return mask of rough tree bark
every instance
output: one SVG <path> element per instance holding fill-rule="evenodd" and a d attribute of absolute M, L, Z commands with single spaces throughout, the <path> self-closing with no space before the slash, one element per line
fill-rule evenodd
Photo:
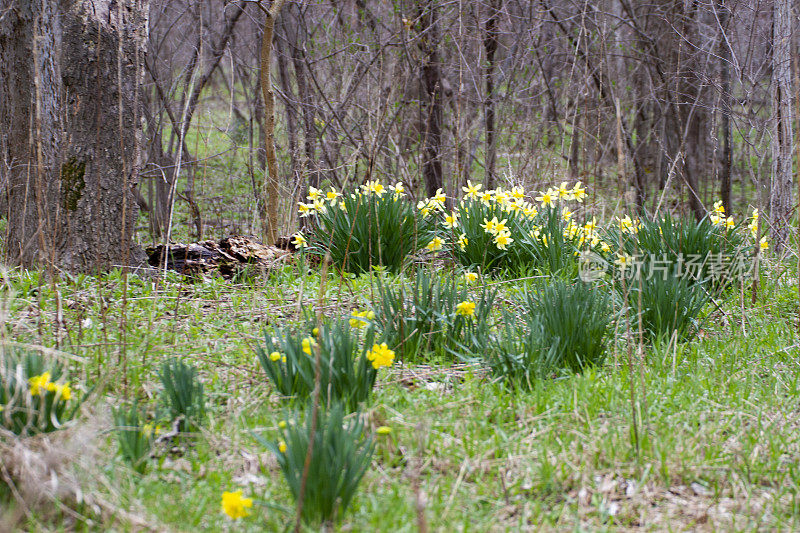
<path fill-rule="evenodd" d="M 142 59 L 147 33 L 148 0 L 82 0 L 62 3 L 48 0 L 17 0 L 17 6 L 0 19 L 0 129 L 2 156 L 0 183 L 5 183 L 5 212 L 8 222 L 8 253 L 10 262 L 30 266 L 40 262 L 69 270 L 87 272 L 139 261 L 145 256 L 131 238 L 138 209 L 133 192 L 138 180 L 138 148 L 142 131 L 136 91 L 142 80 Z"/>
<path fill-rule="evenodd" d="M 792 208 L 792 150 L 793 146 L 791 88 L 791 4 L 786 0 L 775 0 L 773 11 L 772 102 L 773 109 L 772 130 L 772 166 L 770 196 L 771 234 L 775 251 L 779 253 L 783 250 L 789 235 L 789 219 Z"/>
<path fill-rule="evenodd" d="M 443 184 L 443 174 L 441 156 L 443 111 L 442 92 L 442 79 L 439 52 L 439 35 L 436 5 L 432 0 L 419 5 L 419 16 L 422 22 L 423 33 L 419 41 L 422 54 L 422 77 L 421 81 L 424 87 L 423 93 L 425 100 L 421 103 L 426 112 L 423 146 L 423 173 L 427 194 L 432 197 Z"/>

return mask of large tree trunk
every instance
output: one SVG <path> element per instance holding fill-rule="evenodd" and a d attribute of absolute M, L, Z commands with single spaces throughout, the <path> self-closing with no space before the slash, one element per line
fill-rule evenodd
<path fill-rule="evenodd" d="M 5 215 L 8 220 L 8 253 L 10 261 L 27 266 L 42 262 L 75 271 L 93 271 L 139 261 L 144 255 L 132 239 L 138 207 L 132 192 L 138 181 L 140 121 L 137 97 L 142 75 L 142 55 L 147 32 L 148 0 L 87 0 L 67 2 L 44 0 L 18 0 L 16 9 L 7 12 L 0 22 L 0 132 L 3 163 L 0 169 L 6 197 Z"/>
<path fill-rule="evenodd" d="M 791 3 L 784 0 L 775 0 L 773 15 L 772 99 L 773 109 L 772 132 L 772 169 L 770 195 L 771 229 L 775 252 L 780 252 L 786 243 L 789 232 L 790 215 L 792 207 L 792 150 L 793 144 L 791 90 L 791 66 L 790 62 L 791 44 Z"/>

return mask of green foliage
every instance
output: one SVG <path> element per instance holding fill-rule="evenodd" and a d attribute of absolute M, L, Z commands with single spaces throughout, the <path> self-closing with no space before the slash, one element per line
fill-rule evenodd
<path fill-rule="evenodd" d="M 303 473 L 310 441 L 313 442 L 303 496 L 302 518 L 308 524 L 318 525 L 325 522 L 332 523 L 342 518 L 353 498 L 360 482 L 371 462 L 374 446 L 372 439 L 364 436 L 363 423 L 358 415 L 345 420 L 345 408 L 339 404 L 332 404 L 328 410 L 319 409 L 315 429 L 312 424 L 312 406 L 306 409 L 304 421 L 298 420 L 296 416 L 281 428 L 281 442 L 263 442 L 277 457 L 278 463 L 295 501 L 300 497 L 303 483 Z"/>
<path fill-rule="evenodd" d="M 158 376 L 163 386 L 163 403 L 171 420 L 180 419 L 179 426 L 180 430 L 186 432 L 196 432 L 206 419 L 206 408 L 203 384 L 198 380 L 196 368 L 172 357 L 163 363 L 159 372 Z"/>
<path fill-rule="evenodd" d="M 139 411 L 138 405 L 134 403 L 130 408 L 119 407 L 113 410 L 115 429 L 120 454 L 138 474 L 144 474 L 147 467 L 147 457 L 152 447 L 154 431 L 152 424 L 141 425 L 142 418 Z"/>
<path fill-rule="evenodd" d="M 631 312 L 631 328 L 634 332 L 638 327 L 637 313 L 641 311 L 641 319 L 644 336 L 649 340 L 661 339 L 666 341 L 674 333 L 680 341 L 689 340 L 696 333 L 697 318 L 711 297 L 704 284 L 679 275 L 675 272 L 657 273 L 652 276 L 641 276 L 630 281 L 630 287 L 620 287 L 621 290 L 627 290 L 628 302 Z"/>
<path fill-rule="evenodd" d="M 369 350 L 374 346 L 375 333 L 373 327 L 366 327 L 362 344 L 355 327 L 351 327 L 344 320 L 322 325 L 315 337 L 296 330 L 278 330 L 275 337 L 265 334 L 265 346 L 257 346 L 256 351 L 260 364 L 275 388 L 282 396 L 303 402 L 310 398 L 314 389 L 316 370 L 316 350 L 319 350 L 321 397 L 324 403 L 341 402 L 352 411 L 356 410 L 359 404 L 368 401 L 377 376 L 377 370 L 368 359 Z M 360 327 L 362 318 L 353 323 Z"/>
<path fill-rule="evenodd" d="M 496 292 L 484 288 L 479 295 L 472 295 L 466 284 L 451 276 L 442 277 L 421 268 L 416 274 L 413 287 L 409 287 L 404 281 L 397 283 L 389 283 L 381 277 L 377 284 L 377 300 L 374 305 L 376 326 L 382 331 L 388 345 L 395 350 L 404 362 L 428 361 L 432 358 L 452 361 L 454 353 L 473 353 L 483 348 L 475 342 L 478 330 L 488 330 L 488 321 Z M 458 305 L 463 302 L 474 303 L 474 316 L 466 316 L 458 312 Z"/>
<path fill-rule="evenodd" d="M 555 280 L 539 291 L 528 291 L 524 306 L 532 328 L 538 335 L 543 347 L 557 346 L 556 357 L 559 366 L 574 371 L 579 371 L 588 366 L 600 366 L 604 361 L 607 338 L 612 317 L 610 298 L 599 287 L 580 282 L 570 284 L 560 280 Z"/>
<path fill-rule="evenodd" d="M 60 364 L 56 362 L 47 363 L 40 354 L 2 349 L 0 353 L 0 407 L 0 427 L 22 436 L 51 432 L 60 429 L 69 421 L 73 419 L 80 403 L 72 399 L 72 391 L 68 383 L 63 380 L 63 371 Z"/>
<path fill-rule="evenodd" d="M 482 201 L 478 199 L 467 198 L 460 202 L 457 210 L 458 218 L 457 226 L 449 230 L 451 243 L 450 250 L 456 261 L 466 268 L 476 268 L 484 272 L 510 268 L 513 264 L 514 255 L 509 253 L 508 245 L 504 249 L 496 244 L 496 236 L 484 228 L 485 222 L 495 219 L 499 222 L 504 221 L 507 227 L 517 229 L 523 226 L 526 222 L 519 219 L 526 218 L 521 212 L 509 210 L 499 203 L 492 200 Z M 512 239 L 520 237 L 518 233 L 512 232 Z"/>
<path fill-rule="evenodd" d="M 308 237 L 308 252 L 322 257 L 329 252 L 333 264 L 345 271 L 357 273 L 368 272 L 375 266 L 383 266 L 393 272 L 398 272 L 405 266 L 409 256 L 428 244 L 434 237 L 433 217 L 423 217 L 407 198 L 398 193 L 386 193 L 379 184 L 372 184 L 370 188 L 327 202 L 317 202 L 312 221 L 312 228 Z"/>
<path fill-rule="evenodd" d="M 557 279 L 537 292 L 529 291 L 522 302 L 523 310 L 519 317 L 510 313 L 504 313 L 504 328 L 482 341 L 486 348 L 483 359 L 493 375 L 506 379 L 517 387 L 530 388 L 534 380 L 543 378 L 565 371 L 575 372 L 603 364 L 612 314 L 609 297 L 598 288 L 581 282 L 570 284 Z"/>
<path fill-rule="evenodd" d="M 639 269 L 645 277 L 663 275 L 665 271 L 668 276 L 683 277 L 690 281 L 706 283 L 709 290 L 724 287 L 750 267 L 747 258 L 749 251 L 739 226 L 727 228 L 724 221 L 713 224 L 709 216 L 698 222 L 692 218 L 673 218 L 669 213 L 656 220 L 643 219 L 634 222 L 630 229 L 626 229 L 626 222 L 618 223 L 609 231 L 614 251 L 628 255 L 641 265 Z"/>
<path fill-rule="evenodd" d="M 531 267 L 540 274 L 561 275 L 566 278 L 574 278 L 578 272 L 578 263 L 576 254 L 580 248 L 591 249 L 590 243 L 581 243 L 582 228 L 571 221 L 565 219 L 561 210 L 554 207 L 547 207 L 542 209 L 531 223 L 525 224 L 519 228 L 519 241 L 517 246 L 513 248 L 513 264 L 520 273 L 525 266 Z"/>

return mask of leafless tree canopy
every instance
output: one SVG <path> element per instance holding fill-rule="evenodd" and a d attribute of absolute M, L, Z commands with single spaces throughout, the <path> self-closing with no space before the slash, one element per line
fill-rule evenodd
<path fill-rule="evenodd" d="M 310 185 L 340 187 L 374 178 L 403 183 L 417 195 L 432 194 L 440 187 L 453 198 L 468 179 L 493 187 L 511 182 L 531 187 L 580 178 L 613 201 L 606 205 L 650 214 L 666 208 L 702 218 L 711 202 L 720 198 L 731 213 L 762 206 L 780 244 L 793 209 L 792 180 L 796 82 L 794 49 L 797 13 L 789 2 L 742 0 L 598 0 L 502 0 L 286 1 L 276 18 L 268 68 L 275 98 L 279 230 L 285 233 L 298 223 L 294 206 Z M 270 1 L 149 1 L 149 34 L 141 89 L 144 142 L 139 164 L 139 203 L 147 212 L 138 225 L 141 240 L 165 240 L 177 226 L 193 236 L 262 233 L 270 195 L 265 188 L 265 110 L 261 80 L 262 39 Z M 9 138 L 3 136 L 4 165 L 9 169 Z M 10 23 L 8 9 L 0 11 L 0 25 Z"/>

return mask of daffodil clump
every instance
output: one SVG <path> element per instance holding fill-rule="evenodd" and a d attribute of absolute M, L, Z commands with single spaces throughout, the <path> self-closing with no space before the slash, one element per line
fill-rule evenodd
<path fill-rule="evenodd" d="M 112 409 L 116 435 L 120 456 L 130 464 L 132 469 L 140 474 L 144 474 L 147 468 L 149 456 L 155 440 L 161 430 L 161 426 L 154 422 L 143 423 L 144 417 L 137 403 L 128 407 L 122 406 Z"/>
<path fill-rule="evenodd" d="M 320 365 L 320 380 L 324 395 L 323 402 L 339 401 L 353 411 L 370 397 L 379 369 L 391 366 L 394 359 L 394 353 L 386 344 L 375 342 L 374 311 L 355 311 L 350 318 L 323 324 L 309 333 L 310 328 L 298 330 L 285 329 L 276 331 L 275 336 L 265 335 L 265 343 L 256 348 L 258 359 L 268 378 L 279 394 L 287 399 L 302 402 L 310 398 L 314 389 L 317 360 Z"/>
<path fill-rule="evenodd" d="M 74 416 L 77 405 L 73 398 L 74 394 L 70 384 L 63 379 L 61 368 L 57 365 L 46 367 L 44 359 L 39 354 L 24 354 L 1 352 L 0 357 L 0 426 L 18 435 L 26 435 L 49 432 L 59 429 Z"/>
<path fill-rule="evenodd" d="M 334 265 L 346 271 L 357 273 L 368 272 L 374 267 L 384 267 L 390 271 L 397 272 L 405 265 L 410 255 L 430 245 L 435 236 L 433 220 L 423 216 L 424 209 L 417 209 L 407 196 L 403 183 L 387 186 L 373 179 L 362 185 L 352 192 L 345 193 L 330 189 L 325 191 L 311 187 L 306 201 L 298 205 L 300 216 L 309 218 L 311 227 L 303 233 L 299 232 L 294 235 L 292 241 L 294 246 L 311 254 L 322 256 L 329 252 Z M 434 202 L 429 209 L 434 209 Z"/>
<path fill-rule="evenodd" d="M 479 279 L 476 273 L 467 271 L 459 278 L 435 275 L 424 269 L 419 269 L 416 274 L 413 285 L 390 283 L 379 280 L 374 322 L 375 326 L 383 333 L 387 347 L 393 349 L 404 362 L 453 361 L 463 355 L 481 350 L 482 346 L 476 342 L 477 332 L 488 328 L 495 292 L 485 286 L 480 288 L 473 285 Z"/>
<path fill-rule="evenodd" d="M 480 185 L 469 182 L 463 188 L 464 196 L 454 211 L 441 211 L 440 232 L 445 235 L 441 245 L 449 250 L 457 261 L 467 268 L 479 268 L 483 271 L 505 269 L 517 273 L 532 270 L 555 272 L 576 264 L 575 253 L 578 248 L 600 248 L 603 244 L 593 219 L 582 223 L 577 221 L 576 206 L 585 202 L 586 190 L 580 181 L 571 186 L 565 184 L 530 195 L 522 187 L 502 188 L 486 191 Z"/>
<path fill-rule="evenodd" d="M 513 312 L 503 311 L 502 326 L 490 332 L 481 340 L 485 348 L 476 358 L 483 361 L 493 375 L 503 379 L 516 388 L 530 388 L 536 380 L 549 379 L 566 371 L 575 372 L 603 364 L 610 335 L 610 328 L 613 318 L 611 300 L 607 294 L 593 286 L 580 282 L 569 282 L 557 279 L 551 280 L 536 290 L 528 290 Z"/>
<path fill-rule="evenodd" d="M 668 339 L 688 340 L 696 333 L 702 311 L 711 298 L 731 286 L 738 286 L 738 282 L 753 269 L 752 247 L 742 229 L 742 224 L 737 224 L 731 216 L 727 216 L 721 202 L 716 202 L 711 213 L 700 221 L 690 218 L 675 218 L 667 213 L 654 220 L 644 218 L 636 220 L 626 216 L 617 218 L 607 234 L 614 247 L 609 256 L 609 268 L 622 298 L 627 301 L 628 311 L 625 316 L 630 321 L 631 329 L 636 330 L 641 326 L 643 335 L 647 340 Z"/>
<path fill-rule="evenodd" d="M 655 220 L 645 219 L 632 219 L 628 216 L 617 217 L 610 226 L 606 239 L 613 244 L 608 256 L 610 264 L 616 278 L 634 279 L 640 275 L 645 278 L 658 276 L 662 278 L 669 277 L 685 278 L 691 281 L 703 283 L 708 287 L 723 287 L 747 274 L 752 266 L 752 246 L 748 245 L 748 238 L 742 230 L 742 224 L 736 224 L 732 216 L 726 216 L 721 202 L 716 202 L 712 212 L 700 221 L 688 218 L 675 218 L 667 213 Z M 754 219 L 756 227 L 758 214 L 754 212 Z"/>
<path fill-rule="evenodd" d="M 363 416 L 347 416 L 348 408 L 336 401 L 324 408 L 320 407 L 315 422 L 312 412 L 313 406 L 309 405 L 305 410 L 290 414 L 279 424 L 277 440 L 267 440 L 256 433 L 256 438 L 274 454 L 292 496 L 296 500 L 303 496 L 302 519 L 308 525 L 317 527 L 325 522 L 332 524 L 337 520 L 341 520 L 355 495 L 360 481 L 371 463 L 375 446 L 372 438 L 365 433 Z M 247 513 L 248 503 L 240 494 L 228 493 L 228 507 L 223 496 L 223 512 L 232 518 L 237 518 Z"/>

